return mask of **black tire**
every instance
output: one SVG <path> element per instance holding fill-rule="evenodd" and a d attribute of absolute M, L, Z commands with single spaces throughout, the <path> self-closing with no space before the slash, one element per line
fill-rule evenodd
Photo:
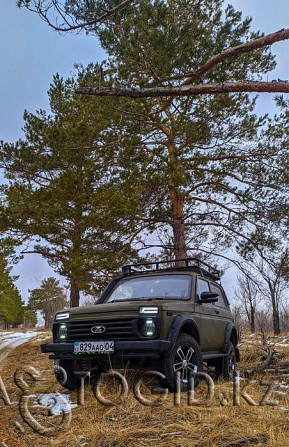
<path fill-rule="evenodd" d="M 218 377 L 222 377 L 226 379 L 230 379 L 233 378 L 233 373 L 235 369 L 236 361 L 236 353 L 234 343 L 230 342 L 228 354 L 224 358 L 218 359 L 215 365 L 215 371 Z"/>
<path fill-rule="evenodd" d="M 166 385 L 171 390 L 175 390 L 176 386 L 177 372 L 180 372 L 180 387 L 183 392 L 190 388 L 190 377 L 195 375 L 194 373 L 202 371 L 202 355 L 200 347 L 196 340 L 191 336 L 187 334 L 180 334 L 171 350 L 164 358 L 164 362 L 162 370 L 166 378 L 161 383 L 162 386 Z M 199 377 L 194 378 L 194 388 L 201 382 Z"/>
<path fill-rule="evenodd" d="M 73 370 L 72 361 L 66 360 L 59 360 L 59 363 L 54 365 L 54 373 L 57 381 L 65 388 L 69 390 L 75 390 L 80 384 L 80 380 L 76 378 L 73 374 Z"/>

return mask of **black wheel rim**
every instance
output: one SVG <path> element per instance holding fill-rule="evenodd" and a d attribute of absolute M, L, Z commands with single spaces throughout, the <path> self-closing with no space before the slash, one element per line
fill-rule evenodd
<path fill-rule="evenodd" d="M 190 376 L 196 372 L 198 368 L 197 364 L 193 362 L 195 362 L 194 349 L 191 347 L 185 348 L 181 346 L 176 350 L 176 353 L 174 359 L 173 366 L 174 374 L 180 373 L 180 381 L 184 384 L 188 384 Z"/>

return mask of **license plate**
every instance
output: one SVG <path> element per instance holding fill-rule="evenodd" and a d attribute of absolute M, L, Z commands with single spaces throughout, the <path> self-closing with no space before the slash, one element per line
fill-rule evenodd
<path fill-rule="evenodd" d="M 109 354 L 114 353 L 114 342 L 112 341 L 88 341 L 84 342 L 75 342 L 74 345 L 74 354 Z"/>

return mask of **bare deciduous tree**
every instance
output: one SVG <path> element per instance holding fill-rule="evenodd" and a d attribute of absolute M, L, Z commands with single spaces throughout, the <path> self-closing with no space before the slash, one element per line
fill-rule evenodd
<path fill-rule="evenodd" d="M 238 300 L 245 311 L 249 324 L 251 333 L 255 333 L 256 330 L 255 317 L 258 302 L 260 302 L 260 293 L 259 289 L 257 285 L 249 276 L 245 275 L 239 275 L 237 279 L 237 287 L 235 291 L 235 295 Z"/>
<path fill-rule="evenodd" d="M 278 253 L 268 249 L 264 250 L 264 256 L 260 256 L 256 254 L 250 256 L 250 258 L 246 260 L 246 267 L 244 268 L 253 279 L 261 295 L 269 305 L 269 309 L 272 313 L 273 330 L 275 335 L 279 334 L 281 330 L 280 321 L 280 316 L 282 300 L 284 298 L 285 292 L 289 287 L 288 279 L 289 253 L 288 249 L 284 249 Z"/>

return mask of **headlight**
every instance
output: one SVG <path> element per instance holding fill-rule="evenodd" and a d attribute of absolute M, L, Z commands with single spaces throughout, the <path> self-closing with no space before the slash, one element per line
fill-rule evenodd
<path fill-rule="evenodd" d="M 158 307 L 154 306 L 143 306 L 139 308 L 139 314 L 158 314 Z"/>
<path fill-rule="evenodd" d="M 155 323 L 152 318 L 147 318 L 143 320 L 142 332 L 144 336 L 148 337 L 152 337 L 155 335 L 156 331 L 156 327 Z"/>
<path fill-rule="evenodd" d="M 69 312 L 59 312 L 61 313 L 57 313 L 55 316 L 55 319 L 56 321 L 68 319 L 69 317 Z"/>
<path fill-rule="evenodd" d="M 61 323 L 58 330 L 58 339 L 61 340 L 66 340 L 67 338 L 68 333 L 68 329 L 66 323 Z"/>

